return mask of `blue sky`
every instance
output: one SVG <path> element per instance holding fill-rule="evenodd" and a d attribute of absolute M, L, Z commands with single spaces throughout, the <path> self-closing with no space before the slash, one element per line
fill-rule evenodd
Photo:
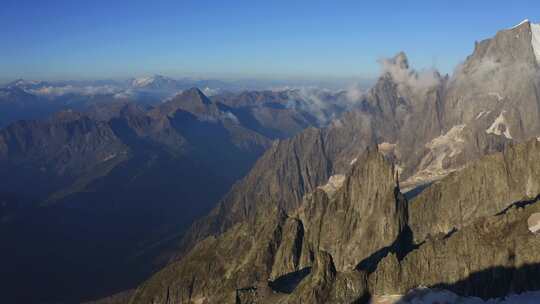
<path fill-rule="evenodd" d="M 377 58 L 390 56 L 402 50 L 407 53 L 413 66 L 420 68 L 435 66 L 444 72 L 449 72 L 473 50 L 474 41 L 490 37 L 498 30 L 509 27 L 526 18 L 539 22 L 540 1 L 359 1 L 286 1 L 276 0 L 208 1 L 204 0 L 150 1 L 124 0 L 110 1 L 2 0 L 0 6 L 0 81 L 22 77 L 29 79 L 77 79 L 120 78 L 158 73 L 175 77 L 190 76 L 209 78 L 328 78 L 375 77 L 378 72 Z"/>

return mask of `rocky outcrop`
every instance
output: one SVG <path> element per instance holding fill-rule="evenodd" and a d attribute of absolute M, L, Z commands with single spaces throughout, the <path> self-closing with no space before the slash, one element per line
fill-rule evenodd
<path fill-rule="evenodd" d="M 300 262 L 304 240 L 304 228 L 302 223 L 300 220 L 292 218 L 288 218 L 282 228 L 281 232 L 283 237 L 282 242 L 277 250 L 272 268 L 272 272 L 269 279 L 274 280 L 280 277 L 300 270 Z"/>
<path fill-rule="evenodd" d="M 333 303 L 340 304 L 361 302 L 365 299 L 367 292 L 366 278 L 365 273 L 355 271 L 343 272 L 337 272 L 331 255 L 323 251 L 318 251 L 316 255 L 311 274 L 298 286 L 294 292 L 279 303 L 293 303 L 297 304 L 306 303 Z"/>
<path fill-rule="evenodd" d="M 183 248 L 189 248 L 199 240 L 207 236 L 224 231 L 236 223 L 253 217 L 258 211 L 277 206 L 286 210 L 293 210 L 299 206 L 304 194 L 314 190 L 329 178 L 332 168 L 332 163 L 326 155 L 325 146 L 325 139 L 320 129 L 310 128 L 292 139 L 275 142 L 255 164 L 247 176 L 235 184 L 225 197 L 209 215 L 195 223 L 190 229 L 183 241 Z"/>
<path fill-rule="evenodd" d="M 383 252 L 392 252 L 394 243 L 406 225 L 406 203 L 399 191 L 393 167 L 376 150 L 369 150 L 359 158 L 348 174 L 342 186 L 330 197 L 322 190 L 318 189 L 306 196 L 300 208 L 288 215 L 277 211 L 260 211 L 251 219 L 235 225 L 217 237 L 210 237 L 199 243 L 181 259 L 161 271 L 140 287 L 133 298 L 132 303 L 166 303 L 170 301 L 189 301 L 205 303 L 229 303 L 233 301 L 239 303 L 353 303 L 366 295 L 366 273 L 357 269 L 357 265 L 366 260 L 374 263 L 373 255 L 378 256 Z"/>
<path fill-rule="evenodd" d="M 256 165 L 247 177 L 239 182 L 208 217 L 198 222 L 184 240 L 182 248 L 189 248 L 201 238 L 222 231 L 234 223 L 243 220 L 259 208 L 265 208 L 269 198 L 286 210 L 292 210 L 300 205 L 303 195 L 327 183 L 329 176 L 346 173 L 360 151 L 371 145 L 379 144 L 393 147 L 387 156 L 395 161 L 403 181 L 402 185 L 410 189 L 422 184 L 438 180 L 484 155 L 500 151 L 513 142 L 519 142 L 540 134 L 538 103 L 538 67 L 531 41 L 531 24 L 526 22 L 517 27 L 499 32 L 495 37 L 478 43 L 474 52 L 451 77 L 445 77 L 434 71 L 416 71 L 410 67 L 405 53 L 400 53 L 393 58 L 381 61 L 383 74 L 376 84 L 358 103 L 358 108 L 320 130 L 307 130 L 292 139 L 281 142 L 270 149 Z"/>
<path fill-rule="evenodd" d="M 304 224 L 306 232 L 305 240 L 311 244 L 315 251 L 325 251 L 331 254 L 339 271 L 346 271 L 355 269 L 362 261 L 366 260 L 377 251 L 390 247 L 396 240 L 407 224 L 407 203 L 400 193 L 396 181 L 397 177 L 393 167 L 389 165 L 382 155 L 376 151 L 370 150 L 357 159 L 342 186 L 333 197 L 329 198 L 325 192 L 321 190 L 307 196 L 306 200 L 298 212 L 298 216 Z"/>
<path fill-rule="evenodd" d="M 443 112 L 445 125 L 450 126 L 466 122 L 485 122 L 478 131 L 485 133 L 494 122 L 498 116 L 503 115 L 504 121 L 503 132 L 494 132 L 495 136 L 511 138 L 520 141 L 538 135 L 540 125 L 538 121 L 538 80 L 537 76 L 538 67 L 532 44 L 531 22 L 525 22 L 520 25 L 511 29 L 499 31 L 493 38 L 476 43 L 474 52 L 455 73 L 446 94 Z"/>
<path fill-rule="evenodd" d="M 267 279 L 271 273 L 275 255 L 281 242 L 282 237 L 281 233 L 287 217 L 275 210 L 269 213 L 260 214 L 254 221 L 238 224 L 219 237 L 210 237 L 201 242 L 180 261 L 174 263 L 159 272 L 137 289 L 130 303 L 169 303 L 173 302 L 190 303 L 238 303 L 238 299 L 252 298 L 261 294 Z"/>
<path fill-rule="evenodd" d="M 307 195 L 300 207 L 288 216 L 278 213 L 277 217 L 259 214 L 255 223 L 236 225 L 217 238 L 210 238 L 200 243 L 183 259 L 168 267 L 142 286 L 133 299 L 133 304 L 152 300 L 162 304 L 172 294 L 178 299 L 226 303 L 233 300 L 237 303 L 361 303 L 373 295 L 403 294 L 419 286 L 447 289 L 464 296 L 492 297 L 540 288 L 530 277 L 538 275 L 540 261 L 536 252 L 540 245 L 536 235 L 529 230 L 529 218 L 539 212 L 540 205 L 528 196 L 540 190 L 535 188 L 540 182 L 534 179 L 536 158 L 540 155 L 540 142 L 532 141 L 511 147 L 503 153 L 488 156 L 464 169 L 449 176 L 422 193 L 410 206 L 410 225 L 417 238 L 425 231 L 434 230 L 424 236 L 416 247 L 408 248 L 401 247 L 409 222 L 407 205 L 399 191 L 394 169 L 379 152 L 370 150 L 358 158 L 334 193 L 330 196 L 321 188 Z M 508 200 L 482 199 L 465 192 L 456 196 L 456 188 L 467 189 L 466 183 L 480 186 L 478 193 L 485 195 L 492 193 L 502 186 Z M 468 196 L 469 218 L 454 217 L 455 202 Z M 443 218 L 461 224 L 456 229 L 437 234 L 437 219 Z M 479 175 L 481 182 L 462 177 Z M 423 197 L 436 197 L 429 206 Z M 209 261 L 218 261 L 205 268 L 200 266 Z M 197 279 L 181 281 L 187 277 Z"/>
<path fill-rule="evenodd" d="M 421 286 L 447 289 L 465 296 L 476 296 L 485 298 L 500 297 L 508 294 L 540 289 L 538 280 L 530 279 L 540 275 L 540 257 L 537 252 L 540 247 L 540 239 L 533 233 L 528 230 L 527 219 L 540 210 L 540 203 L 522 207 L 515 206 L 497 215 L 493 215 L 477 219 L 468 226 L 449 235 L 429 239 L 417 249 L 411 252 L 401 262 L 393 253 L 383 259 L 369 279 L 371 294 L 405 294 L 408 290 Z"/>
<path fill-rule="evenodd" d="M 494 215 L 520 199 L 532 200 L 540 193 L 540 143 L 536 138 L 527 142 L 509 147 L 502 152 L 489 155 L 471 164 L 462 170 L 451 174 L 442 180 L 432 185 L 414 199 L 409 206 L 409 224 L 414 233 L 416 242 L 421 242 L 429 235 L 446 234 L 455 229 L 459 229 L 470 224 L 479 217 Z"/>

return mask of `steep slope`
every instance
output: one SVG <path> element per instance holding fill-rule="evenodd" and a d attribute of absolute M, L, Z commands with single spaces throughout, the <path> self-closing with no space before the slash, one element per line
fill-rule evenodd
<path fill-rule="evenodd" d="M 352 112 L 344 115 L 341 120 L 324 129 L 318 129 L 310 128 L 290 139 L 281 140 L 273 144 L 255 164 L 248 175 L 234 185 L 229 192 L 212 211 L 209 215 L 195 223 L 183 240 L 181 248 L 189 248 L 198 240 L 207 236 L 227 229 L 236 223 L 252 217 L 257 211 L 271 208 L 275 205 L 286 210 L 292 210 L 300 206 L 304 195 L 325 184 L 332 175 L 347 172 L 361 151 L 373 143 L 374 139 L 370 129 L 371 118 L 363 112 Z"/>
<path fill-rule="evenodd" d="M 363 265 L 374 252 L 391 246 L 405 227 L 407 223 L 407 203 L 401 195 L 395 181 L 396 176 L 394 169 L 387 164 L 382 155 L 375 151 L 368 151 L 356 160 L 360 165 L 353 166 L 347 177 L 343 180 L 342 185 L 334 184 L 340 189 L 334 194 L 318 190 L 307 198 L 309 201 L 301 207 L 298 217 L 304 224 L 304 228 L 307 232 L 303 238 L 312 245 L 315 251 L 325 251 L 332 255 L 337 271 L 355 269 L 360 263 L 364 268 L 369 265 Z"/>
<path fill-rule="evenodd" d="M 540 157 L 540 144 L 536 138 L 527 142 L 511 146 L 503 152 L 486 156 L 479 160 L 437 182 L 413 200 L 409 206 L 409 223 L 418 247 L 402 258 L 392 253 L 385 257 L 370 276 L 370 292 L 375 295 L 387 295 L 406 294 L 409 290 L 422 286 L 450 290 L 462 296 L 477 296 L 485 299 L 505 296 L 509 294 L 536 290 L 540 288 L 533 278 L 539 275 L 540 257 L 537 253 L 539 247 L 536 224 L 539 207 L 540 184 L 536 158 Z"/>
<path fill-rule="evenodd" d="M 170 244 L 181 235 L 194 219 L 205 214 L 250 167 L 271 143 L 271 139 L 251 129 L 234 116 L 234 108 L 212 101 L 197 89 L 191 89 L 151 109 L 125 101 L 96 104 L 86 113 L 63 111 L 45 121 L 20 121 L 0 130 L 0 176 L 4 182 L 0 188 L 0 223 L 4 245 L 1 256 L 4 262 L 0 265 L 6 274 L 1 282 L 9 291 L 3 297 L 12 302 L 75 301 L 105 295 L 134 286 L 166 262 Z M 57 280 L 44 280 L 55 272 Z M 33 293 L 26 293 L 27 286 L 32 286 Z M 30 252 L 21 256 L 20 251 Z"/>
<path fill-rule="evenodd" d="M 409 100 L 400 95 L 399 87 L 390 73 L 385 73 L 363 101 L 359 105 L 359 109 L 349 112 L 322 129 L 308 129 L 293 138 L 281 141 L 268 150 L 255 165 L 248 175 L 235 185 L 208 217 L 197 222 L 184 239 L 182 247 L 189 248 L 199 239 L 227 228 L 234 223 L 249 217 L 259 209 L 267 208 L 269 198 L 281 208 L 291 210 L 299 206 L 303 195 L 326 183 L 330 176 L 347 172 L 358 156 L 359 152 L 370 146 L 380 144 L 381 151 L 385 152 L 388 158 L 399 157 L 400 151 L 388 151 L 387 146 L 394 147 L 400 131 L 406 129 L 401 121 L 420 121 L 415 118 L 395 118 L 401 115 L 412 115 L 395 108 L 409 108 L 405 103 L 413 102 L 412 96 Z M 419 91 L 410 91 L 421 97 L 423 102 L 430 103 L 439 101 L 439 80 Z M 403 73 L 415 78 L 415 71 L 409 71 L 405 56 L 400 54 L 391 61 L 404 69 Z M 411 89 L 407 86 L 403 87 L 407 90 Z"/>
<path fill-rule="evenodd" d="M 410 182 L 428 181 L 436 179 L 463 166 L 467 162 L 496 151 L 500 151 L 511 141 L 520 142 L 539 135 L 540 131 L 539 126 L 538 63 L 534 52 L 532 29 L 535 25 L 527 21 L 513 28 L 500 31 L 494 37 L 477 43 L 474 51 L 456 71 L 448 81 L 444 93 L 443 102 L 438 107 L 442 135 L 425 142 L 426 153 L 421 153 L 422 157 L 407 165 L 417 170 Z"/>
<path fill-rule="evenodd" d="M 400 194 L 395 179 L 394 170 L 377 151 L 369 151 L 359 159 L 341 185 L 336 185 L 337 191 L 329 196 L 324 190 L 318 189 L 306 197 L 301 207 L 289 216 L 276 209 L 255 214 L 252 218 L 235 225 L 217 237 L 209 237 L 199 243 L 180 260 L 171 264 L 154 276 L 137 290 L 131 303 L 164 303 L 178 301 L 200 303 L 251 303 L 255 301 L 262 303 L 302 303 L 306 301 L 313 303 L 339 302 L 351 303 L 365 297 L 365 274 L 356 268 L 359 263 L 382 249 L 395 250 L 391 247 L 406 225 L 406 203 Z M 382 218 L 387 219 L 374 225 L 371 219 Z"/>
<path fill-rule="evenodd" d="M 444 119 L 446 127 L 479 120 L 486 120 L 488 127 L 482 128 L 486 133 L 511 139 L 522 140 L 535 136 L 540 131 L 538 123 L 538 63 L 532 43 L 532 29 L 535 25 L 529 22 L 525 22 L 514 28 L 498 32 L 494 38 L 485 40 L 476 44 L 474 52 L 464 63 L 455 74 L 448 89 L 444 111 Z M 499 126 L 489 129 L 500 115 Z"/>
<path fill-rule="evenodd" d="M 428 188 L 414 199 L 409 207 L 411 228 L 414 232 L 415 239 L 419 242 L 426 238 L 428 234 L 446 234 L 452 231 L 468 225 L 478 218 L 495 214 L 517 201 L 523 199 L 534 199 L 540 192 L 540 143 L 536 138 L 527 142 L 509 147 L 502 152 L 489 155 L 478 161 L 472 163 L 462 170 L 451 174 Z"/>
<path fill-rule="evenodd" d="M 21 121 L 0 130 L 0 175 L 4 177 L 4 182 L 1 187 L 2 191 L 22 193 L 30 197 L 35 196 L 41 199 L 46 199 L 52 192 L 75 183 L 81 176 L 94 173 L 100 175 L 105 174 L 115 166 L 126 159 L 129 149 L 116 135 L 108 124 L 94 121 L 86 116 L 70 111 L 58 113 L 47 121 Z M 38 181 L 41 177 L 43 182 L 38 186 L 28 190 L 27 180 Z"/>
<path fill-rule="evenodd" d="M 501 297 L 511 294 L 540 289 L 538 281 L 534 279 L 540 275 L 540 257 L 538 253 L 540 241 L 537 235 L 529 231 L 527 223 L 529 217 L 540 212 L 540 204 L 536 203 L 525 207 L 513 207 L 501 214 L 489 216 L 475 220 L 471 224 L 447 237 L 432 239 L 427 241 L 400 261 L 392 254 L 383 259 L 376 271 L 369 278 L 372 294 L 377 295 L 404 294 L 410 290 L 419 286 L 425 286 L 449 290 L 463 296 L 475 296 L 485 298 Z"/>
<path fill-rule="evenodd" d="M 537 123 L 540 117 L 537 107 L 538 68 L 532 45 L 531 23 L 526 22 L 517 27 L 499 32 L 495 37 L 479 43 L 473 53 L 451 78 L 440 76 L 435 70 L 417 71 L 410 68 L 405 53 L 399 53 L 393 58 L 381 61 L 383 74 L 377 83 L 358 104 L 358 109 L 352 111 L 319 131 L 309 130 L 289 140 L 284 141 L 270 149 L 257 163 L 247 177 L 235 185 L 209 217 L 198 222 L 184 241 L 182 247 L 190 247 L 201 237 L 221 231 L 226 227 L 249 216 L 255 209 L 264 208 L 265 202 L 256 196 L 272 197 L 275 203 L 289 210 L 298 206 L 302 196 L 316 187 L 324 184 L 330 176 L 346 172 L 359 151 L 371 145 L 378 144 L 380 149 L 390 159 L 394 160 L 400 174 L 403 188 L 408 190 L 439 179 L 484 155 L 502 150 L 512 142 L 518 142 L 539 134 Z"/>
<path fill-rule="evenodd" d="M 533 163 L 540 153 L 537 139 L 511 147 L 503 153 L 489 155 L 440 181 L 436 185 L 452 185 L 458 179 L 464 184 L 474 184 L 467 178 L 453 178 L 461 174 L 468 176 L 493 176 L 492 180 L 474 183 L 481 186 L 479 193 L 489 193 L 517 186 L 504 198 L 494 200 L 465 194 L 472 212 L 466 221 L 461 219 L 459 229 L 439 234 L 436 218 L 446 219 L 445 210 L 455 209 L 456 198 L 454 187 L 434 187 L 442 198 L 454 195 L 454 200 L 444 199 L 427 203 L 420 208 L 422 193 L 410 206 L 410 220 L 407 211 L 407 204 L 400 194 L 395 178 L 395 169 L 378 153 L 370 151 L 359 157 L 346 176 L 331 178 L 332 187 L 326 185 L 306 195 L 300 207 L 286 215 L 276 211 L 255 215 L 252 220 L 235 225 L 220 236 L 208 238 L 201 242 L 182 259 L 170 265 L 139 288 L 131 303 L 163 303 L 180 299 L 177 295 L 182 293 L 185 302 L 206 303 L 219 302 L 228 303 L 363 303 L 373 295 L 376 299 L 380 296 L 403 294 L 419 286 L 446 289 L 463 296 L 477 296 L 485 298 L 501 297 L 510 293 L 536 290 L 540 288 L 531 278 L 538 275 L 540 258 L 538 254 L 537 219 L 540 211 L 537 196 L 540 192 L 540 181 L 531 178 L 536 169 L 523 164 Z M 415 246 L 411 242 L 409 224 L 414 232 L 432 229 L 431 233 Z M 265 256 L 265 264 L 254 263 L 260 256 Z M 224 245 L 250 249 L 235 251 Z M 209 261 L 218 261 L 210 268 L 203 268 Z M 503 162 L 506 169 L 500 171 L 496 162 Z M 421 210 L 429 210 L 424 217 Z M 519 179 L 530 180 L 527 184 Z"/>
<path fill-rule="evenodd" d="M 478 43 L 474 52 L 452 77 L 443 77 L 435 71 L 416 71 L 410 68 L 405 54 L 401 53 L 393 58 L 382 61 L 383 73 L 376 85 L 363 97 L 356 109 L 322 129 L 309 129 L 291 139 L 281 141 L 266 152 L 246 177 L 237 183 L 212 212 L 194 225 L 184 239 L 180 251 L 179 258 L 199 241 L 211 235 L 217 236 L 233 227 L 254 217 L 259 213 L 274 208 L 282 209 L 289 214 L 302 205 L 302 197 L 320 187 L 335 193 L 336 184 L 358 161 L 358 152 L 369 146 L 377 145 L 386 158 L 393 160 L 405 185 L 410 188 L 438 180 L 486 154 L 504 150 L 510 143 L 523 141 L 539 134 L 537 123 L 539 119 L 537 91 L 538 81 L 538 66 L 535 55 L 533 25 L 526 21 L 519 26 L 499 32 L 494 38 Z M 499 212 L 514 201 L 521 198 L 524 190 L 532 195 L 535 190 L 534 178 L 528 187 L 526 177 L 515 178 L 512 174 L 500 175 L 505 170 L 512 170 L 518 176 L 525 172 L 519 168 L 525 161 L 503 160 L 489 170 L 501 177 L 493 180 L 497 183 L 506 183 L 507 190 L 519 184 L 515 191 L 507 192 L 491 205 L 469 200 L 470 204 L 463 213 L 448 201 L 440 206 L 432 204 L 433 212 L 427 216 L 425 223 L 421 223 L 423 213 L 417 209 L 411 210 L 411 223 L 416 240 L 421 243 L 428 234 L 440 232 L 448 233 L 455 227 L 465 227 L 480 217 Z M 390 249 L 396 250 L 400 260 L 405 253 L 387 241 L 397 237 L 395 233 L 389 233 L 383 244 L 367 245 L 368 255 L 360 251 L 349 260 L 344 254 L 347 250 L 329 241 L 324 250 L 331 252 L 334 268 L 343 269 L 357 259 L 366 259 L 356 261 L 361 269 L 372 271 L 374 266 Z M 272 278 L 306 265 L 305 257 L 287 257 L 279 263 L 284 270 L 272 274 Z M 472 198 L 492 198 L 499 191 L 491 185 L 481 189 Z M 486 184 L 489 172 L 471 173 L 480 184 Z M 286 229 L 297 233 L 309 225 L 301 218 L 302 229 L 296 224 L 289 224 Z M 313 195 L 322 207 L 328 205 L 325 196 L 317 197 L 318 191 Z M 297 246 L 289 242 L 285 250 L 297 254 Z M 447 213 L 448 217 L 438 224 L 436 218 Z M 340 216 L 340 224 L 355 221 Z M 424 198 L 419 198 L 410 208 L 416 208 Z M 526 153 L 515 157 L 529 159 Z M 388 248 L 373 255 L 373 250 Z M 472 192 L 463 191 L 463 199 Z M 536 159 L 531 151 L 531 162 Z M 319 225 L 331 220 L 325 218 Z M 358 228 L 353 224 L 348 230 Z M 305 232 L 304 237 L 309 237 L 309 232 Z M 470 190 L 475 189 L 471 182 Z M 329 228 L 330 235 L 334 229 Z"/>

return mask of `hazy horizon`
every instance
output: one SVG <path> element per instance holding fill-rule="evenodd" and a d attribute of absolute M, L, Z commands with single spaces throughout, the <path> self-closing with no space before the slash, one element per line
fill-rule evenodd
<path fill-rule="evenodd" d="M 130 1 L 75 3 L 68 1 L 6 1 L 0 14 L 0 26 L 3 30 L 4 39 L 11 42 L 0 49 L 0 82 L 4 83 L 15 79 L 62 80 L 121 79 L 159 74 L 175 78 L 190 77 L 209 79 L 368 79 L 376 77 L 380 70 L 377 62 L 380 58 L 389 57 L 400 51 L 406 52 L 413 67 L 417 69 L 434 68 L 448 74 L 474 49 L 474 42 L 490 37 L 498 30 L 510 27 L 526 18 L 536 21 L 529 13 L 540 7 L 539 3 L 532 1 L 517 1 L 509 5 L 503 1 L 477 2 L 454 1 L 446 2 L 417 1 L 407 5 L 396 4 L 396 10 L 388 10 L 388 4 L 351 2 L 331 3 L 311 3 L 307 1 L 260 3 L 245 1 L 218 3 L 206 1 L 161 1 L 150 3 Z M 468 10 L 462 10 L 461 5 L 466 5 Z"/>

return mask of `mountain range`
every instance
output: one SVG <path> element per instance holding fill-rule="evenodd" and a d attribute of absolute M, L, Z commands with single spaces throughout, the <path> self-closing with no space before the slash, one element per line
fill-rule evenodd
<path fill-rule="evenodd" d="M 50 103 L 59 102 L 56 98 L 48 101 L 26 92 L 32 88 L 19 80 L 16 88 L 11 87 L 6 90 L 22 95 L 21 99 L 6 95 L 6 107 L 12 109 L 23 108 L 20 114 L 31 118 L 37 106 L 52 114 L 46 118 L 18 120 L 0 129 L 0 176 L 4 182 L 0 186 L 0 213 L 3 269 L 2 284 L 10 287 L 11 293 L 5 297 L 17 302 L 32 302 L 70 300 L 107 294 L 135 284 L 168 260 L 167 249 L 195 219 L 208 212 L 233 183 L 244 175 L 260 155 L 277 139 L 289 137 L 308 127 L 323 125 L 353 106 L 342 93 L 320 93 L 328 102 L 328 108 L 317 107 L 311 96 L 295 90 L 228 93 L 209 98 L 197 88 L 187 89 L 176 95 L 154 104 L 130 99 L 117 99 L 109 95 L 85 99 L 84 104 L 72 105 L 58 111 Z M 56 281 L 41 283 L 52 275 L 59 277 Z M 24 292 L 29 286 L 35 291 L 30 294 Z M 29 109 L 25 108 L 30 99 L 33 103 Z M 68 285 L 71 293 L 62 293 Z M 85 286 L 96 286 L 91 291 Z M 46 250 L 33 250 L 37 246 Z"/>
<path fill-rule="evenodd" d="M 494 37 L 475 43 L 474 52 L 449 76 L 434 70 L 414 70 L 403 51 L 381 62 L 382 74 L 371 88 L 359 95 L 351 90 L 297 89 L 241 91 L 224 89 L 226 84 L 216 81 L 197 82 L 156 76 L 119 82 L 55 83 L 16 81 L 0 89 L 0 189 L 0 264 L 5 301 L 27 303 L 96 301 L 100 303 L 427 303 L 428 299 L 481 303 L 513 294 L 534 295 L 540 288 L 539 221 L 540 205 L 540 26 L 527 21 L 496 33 Z"/>
<path fill-rule="evenodd" d="M 513 28 L 500 31 L 492 38 L 476 43 L 474 51 L 452 76 L 442 76 L 434 70 L 418 71 L 411 69 L 404 52 L 382 62 L 383 74 L 372 89 L 364 95 L 358 107 L 320 129 L 310 128 L 291 138 L 280 141 L 265 152 L 247 175 L 230 190 L 211 213 L 195 223 L 179 245 L 176 260 L 136 289 L 129 303 L 360 303 L 377 301 L 424 286 L 487 299 L 538 289 L 535 278 L 538 274 L 537 237 L 530 223 L 538 211 L 538 173 L 537 168 L 539 125 L 538 26 L 527 21 Z"/>

